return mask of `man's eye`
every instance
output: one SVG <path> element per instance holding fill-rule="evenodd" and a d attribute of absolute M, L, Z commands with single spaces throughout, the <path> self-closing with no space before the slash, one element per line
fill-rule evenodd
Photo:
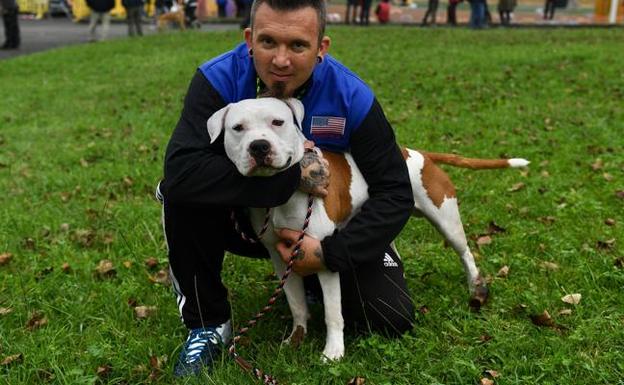
<path fill-rule="evenodd" d="M 283 120 L 276 119 L 272 121 L 272 125 L 277 126 L 282 126 L 284 122 Z"/>
<path fill-rule="evenodd" d="M 238 124 L 231 128 L 235 131 L 238 132 L 239 132 L 243 130 L 244 129 L 242 125 Z"/>

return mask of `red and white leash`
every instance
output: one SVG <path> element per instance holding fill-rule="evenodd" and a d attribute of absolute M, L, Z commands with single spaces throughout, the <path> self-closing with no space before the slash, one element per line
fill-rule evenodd
<path fill-rule="evenodd" d="M 273 294 L 261 311 L 256 314 L 253 318 L 248 321 L 246 326 L 240 328 L 237 334 L 233 339 L 228 349 L 229 354 L 242 369 L 252 374 L 266 385 L 277 385 L 278 381 L 269 374 L 265 373 L 260 369 L 254 366 L 239 355 L 236 351 L 236 343 L 267 313 L 272 310 L 272 306 L 283 291 L 283 288 L 292 270 L 293 263 L 296 260 L 304 238 L 305 233 L 308 227 L 312 211 L 312 206 L 315 198 L 310 194 L 308 198 L 308 207 L 301 233 L 290 257 L 286 270 Z M 270 212 L 267 210 L 265 221 L 261 234 L 257 236 L 259 240 L 264 233 L 268 224 L 268 220 Z M 250 237 L 243 238 L 250 240 Z"/>

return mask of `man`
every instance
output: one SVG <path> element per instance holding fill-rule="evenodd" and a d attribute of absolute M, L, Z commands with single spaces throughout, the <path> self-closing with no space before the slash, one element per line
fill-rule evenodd
<path fill-rule="evenodd" d="M 18 49 L 20 45 L 20 34 L 18 17 L 19 9 L 17 2 L 14 0 L 0 0 L 0 12 L 2 13 L 5 33 L 5 41 L 1 48 L 2 50 Z"/>
<path fill-rule="evenodd" d="M 98 40 L 104 40 L 107 38 L 110 27 L 110 21 L 111 17 L 110 12 L 115 6 L 115 0 L 87 0 L 86 2 L 91 11 L 89 28 L 89 41 L 97 41 L 96 30 L 97 25 L 101 20 L 102 26 L 101 36 Z"/>
<path fill-rule="evenodd" d="M 190 331 L 173 371 L 178 376 L 199 372 L 203 366 L 211 367 L 214 358 L 231 338 L 230 305 L 220 275 L 225 250 L 241 255 L 267 257 L 267 251 L 261 247 L 244 243 L 232 229 L 229 214 L 245 207 L 272 207 L 285 203 L 296 189 L 322 195 L 327 179 L 326 165 L 313 153 L 307 153 L 299 167 L 292 167 L 272 177 L 242 177 L 225 154 L 222 135 L 211 145 L 205 122 L 215 112 L 229 103 L 257 96 L 265 91 L 280 97 L 298 97 L 305 106 L 303 133 L 319 147 L 335 151 L 350 151 L 369 185 L 369 199 L 346 227 L 321 241 L 305 236 L 303 243 L 303 256 L 294 265 L 294 272 L 306 275 L 325 269 L 340 272 L 343 312 L 347 328 L 400 334 L 411 328 L 415 311 L 404 281 L 402 262 L 389 245 L 407 221 L 414 204 L 407 169 L 396 143 L 393 132 L 372 92 L 359 78 L 327 54 L 331 41 L 325 34 L 325 0 L 255 0 L 251 12 L 251 27 L 244 31 L 245 43 L 199 67 L 190 84 L 181 117 L 168 145 L 165 162 L 165 177 L 156 192 L 164 202 L 164 228 L 168 244 L 172 280 L 183 322 Z M 339 135 L 325 136 L 316 129 L 312 117 L 335 117 L 342 125 Z M 277 248 L 286 261 L 289 257 L 299 231 L 284 229 L 278 235 L 284 240 Z M 246 217 L 238 214 L 239 221 Z"/>

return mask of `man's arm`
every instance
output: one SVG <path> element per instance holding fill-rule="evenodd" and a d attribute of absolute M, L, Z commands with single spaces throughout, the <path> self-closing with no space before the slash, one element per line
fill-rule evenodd
<path fill-rule="evenodd" d="M 223 135 L 212 144 L 207 132 L 206 123 L 210 116 L 225 105 L 220 95 L 207 80 L 199 70 L 192 80 L 187 93 L 182 114 L 168 145 L 165 160 L 165 177 L 160 189 L 169 203 L 193 206 L 208 206 L 213 205 L 251 207 L 273 207 L 285 203 L 296 189 L 299 184 L 301 172 L 299 167 L 292 167 L 272 177 L 247 177 L 241 175 L 225 153 L 223 146 Z"/>
<path fill-rule="evenodd" d="M 407 167 L 396 141 L 394 133 L 376 98 L 369 112 L 360 127 L 351 136 L 351 153 L 358 167 L 362 173 L 368 185 L 369 198 L 362 207 L 360 212 L 341 230 L 337 230 L 330 236 L 325 238 L 321 243 L 324 261 L 327 268 L 333 271 L 343 271 L 380 257 L 399 233 L 409 218 L 414 206 L 413 196 Z"/>

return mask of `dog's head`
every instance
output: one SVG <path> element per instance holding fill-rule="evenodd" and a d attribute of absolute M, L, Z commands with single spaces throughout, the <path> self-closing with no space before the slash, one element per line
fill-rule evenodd
<path fill-rule="evenodd" d="M 213 114 L 207 122 L 208 133 L 212 144 L 223 132 L 225 152 L 243 176 L 270 176 L 288 168 L 303 158 L 305 137 L 300 129 L 304 114 L 303 104 L 298 100 L 293 98 L 285 100 L 273 98 L 262 98 L 258 99 L 249 99 L 230 104 Z"/>

